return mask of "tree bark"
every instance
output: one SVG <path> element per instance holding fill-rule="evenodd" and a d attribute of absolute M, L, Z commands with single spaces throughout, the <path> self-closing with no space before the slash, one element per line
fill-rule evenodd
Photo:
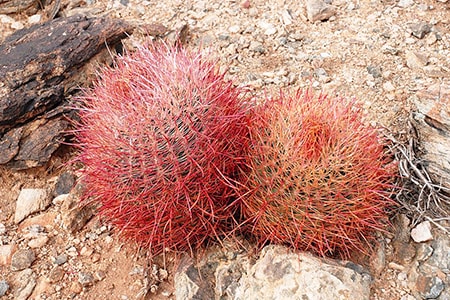
<path fill-rule="evenodd" d="M 106 47 L 113 47 L 134 30 L 130 25 L 123 21 L 103 18 L 90 18 L 77 15 L 66 18 L 61 18 L 20 30 L 5 39 L 0 49 L 0 164 L 5 164 L 17 169 L 39 166 L 46 162 L 57 148 L 62 139 L 62 133 L 70 123 L 62 116 L 69 110 L 66 106 L 67 98 L 81 86 L 85 84 L 86 76 L 81 72 L 88 61 Z"/>

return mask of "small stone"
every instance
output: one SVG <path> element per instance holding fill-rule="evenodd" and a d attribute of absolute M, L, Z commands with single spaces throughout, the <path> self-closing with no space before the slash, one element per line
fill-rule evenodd
<path fill-rule="evenodd" d="M 75 195 L 70 194 L 70 196 L 65 199 L 61 206 L 63 228 L 68 230 L 69 232 L 74 233 L 82 229 L 85 225 L 92 217 L 94 214 L 94 207 L 88 205 L 80 207 L 79 202 L 79 198 Z"/>
<path fill-rule="evenodd" d="M 54 262 L 57 265 L 61 265 L 67 262 L 68 258 L 69 257 L 65 254 L 61 254 L 57 256 L 56 255 Z"/>
<path fill-rule="evenodd" d="M 406 51 L 406 64 L 409 68 L 414 69 L 421 69 L 427 65 L 428 63 L 428 59 L 422 54 L 411 51 Z"/>
<path fill-rule="evenodd" d="M 336 8 L 332 5 L 328 4 L 324 1 L 320 0 L 307 0 L 306 3 L 306 7 L 307 17 L 310 22 L 323 21 L 330 19 L 330 17 L 334 16 L 336 12 Z"/>
<path fill-rule="evenodd" d="M 34 251 L 30 249 L 20 249 L 12 255 L 11 262 L 11 270 L 14 271 L 18 271 L 23 270 L 30 267 L 36 258 Z"/>
<path fill-rule="evenodd" d="M 83 287 L 81 283 L 77 281 L 76 281 L 72 282 L 72 283 L 70 287 L 70 292 L 77 294 L 81 293 L 83 291 Z"/>
<path fill-rule="evenodd" d="M 40 22 L 41 20 L 41 16 L 40 14 L 36 14 L 34 15 L 33 15 L 29 17 L 28 18 L 28 23 L 31 24 L 35 24 Z"/>
<path fill-rule="evenodd" d="M 28 242 L 28 246 L 31 248 L 40 248 L 47 244 L 48 240 L 49 240 L 48 236 L 44 235 L 40 236 L 39 236 L 33 239 Z"/>
<path fill-rule="evenodd" d="M 414 36 L 420 39 L 423 39 L 427 33 L 428 34 L 431 30 L 431 26 L 429 24 L 421 22 L 422 23 L 415 23 L 410 25 L 411 33 Z"/>
<path fill-rule="evenodd" d="M 0 235 L 2 235 L 6 233 L 6 226 L 2 223 L 0 223 Z"/>
<path fill-rule="evenodd" d="M 75 175 L 71 172 L 66 172 L 62 173 L 58 178 L 55 188 L 55 196 L 58 196 L 64 194 L 69 194 L 73 187 L 74 187 L 76 179 Z"/>
<path fill-rule="evenodd" d="M 258 24 L 261 29 L 264 30 L 264 34 L 267 35 L 272 35 L 276 33 L 277 31 L 273 24 L 264 21 L 260 21 L 259 24 Z"/>
<path fill-rule="evenodd" d="M 51 283 L 56 283 L 62 280 L 65 274 L 65 272 L 63 268 L 59 266 L 55 266 L 50 272 L 47 278 L 47 280 Z"/>
<path fill-rule="evenodd" d="M 383 89 L 388 92 L 391 92 L 395 90 L 395 88 L 391 81 L 387 81 L 383 83 Z"/>
<path fill-rule="evenodd" d="M 47 208 L 50 204 L 51 200 L 46 189 L 22 189 L 19 194 L 16 204 L 16 208 L 15 212 L 14 221 L 17 225 L 19 223 L 29 215 L 36 212 L 41 211 Z"/>
<path fill-rule="evenodd" d="M 36 285 L 36 276 L 34 272 L 30 269 L 29 268 L 22 271 L 18 274 L 16 282 L 18 283 L 18 286 L 14 295 L 14 299 L 17 300 L 24 300 L 28 299 Z"/>
<path fill-rule="evenodd" d="M 11 28 L 17 30 L 23 29 L 24 27 L 23 23 L 18 21 L 16 21 L 11 24 Z"/>
<path fill-rule="evenodd" d="M 9 287 L 8 283 L 4 280 L 0 280 L 0 297 L 4 296 L 8 290 L 9 288 Z"/>
<path fill-rule="evenodd" d="M 6 24 L 10 24 L 16 21 L 11 17 L 3 14 L 0 14 L 0 23 Z"/>
<path fill-rule="evenodd" d="M 441 294 L 445 287 L 444 283 L 440 278 L 436 276 L 432 277 L 423 276 L 419 276 L 419 277 L 416 282 L 416 286 L 417 290 L 421 295 L 424 299 L 434 299 L 438 298 L 440 294 Z"/>
<path fill-rule="evenodd" d="M 442 69 L 438 66 L 433 65 L 430 65 L 423 67 L 423 70 L 428 77 L 435 78 L 447 77 L 448 75 L 448 73 L 442 71 Z"/>
<path fill-rule="evenodd" d="M 245 9 L 249 9 L 251 5 L 250 0 L 243 0 L 240 5 L 241 5 L 241 7 Z"/>
<path fill-rule="evenodd" d="M 0 266 L 5 266 L 10 264 L 12 256 L 17 247 L 16 246 L 15 244 L 9 244 L 7 245 L 0 245 Z"/>
<path fill-rule="evenodd" d="M 232 25 L 234 26 L 230 26 L 228 29 L 228 30 L 230 33 L 234 33 L 234 34 L 239 32 L 240 31 L 240 27 L 237 25 Z"/>
<path fill-rule="evenodd" d="M 381 68 L 376 66 L 369 66 L 365 69 L 367 69 L 368 73 L 372 75 L 374 78 L 378 78 L 382 77 L 382 75 Z"/>
<path fill-rule="evenodd" d="M 413 5 L 414 5 L 414 0 L 400 0 L 397 4 L 397 6 L 403 8 L 407 8 Z"/>
<path fill-rule="evenodd" d="M 94 282 L 94 278 L 91 273 L 85 272 L 80 272 L 78 276 L 78 281 L 83 287 L 87 287 L 92 286 Z"/>
<path fill-rule="evenodd" d="M 431 223 L 428 221 L 424 221 L 411 230 L 411 236 L 414 241 L 418 243 L 429 241 L 433 239 L 433 236 L 431 232 Z"/>
<path fill-rule="evenodd" d="M 421 243 L 418 248 L 417 251 L 416 259 L 419 261 L 425 261 L 433 254 L 434 250 L 432 247 L 424 243 Z"/>
<path fill-rule="evenodd" d="M 396 270 L 401 271 L 405 270 L 405 267 L 394 262 L 390 262 L 388 265 L 389 268 L 393 270 Z"/>
<path fill-rule="evenodd" d="M 284 25 L 287 26 L 291 25 L 293 21 L 292 15 L 291 14 L 289 10 L 285 9 L 281 12 L 281 14 L 282 20 Z"/>
<path fill-rule="evenodd" d="M 96 280 L 99 281 L 101 281 L 105 279 L 106 277 L 106 275 L 104 271 L 96 271 L 94 275 Z"/>
<path fill-rule="evenodd" d="M 260 54 L 264 54 L 266 51 L 262 43 L 255 41 L 251 41 L 249 46 L 249 50 Z"/>
<path fill-rule="evenodd" d="M 84 246 L 80 251 L 80 255 L 85 256 L 89 256 L 93 254 L 94 250 L 92 248 Z"/>

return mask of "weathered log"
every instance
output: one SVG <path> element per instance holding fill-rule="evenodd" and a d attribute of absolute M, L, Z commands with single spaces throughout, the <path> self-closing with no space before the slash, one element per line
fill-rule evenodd
<path fill-rule="evenodd" d="M 61 132 L 67 128 L 68 122 L 61 117 L 65 111 L 64 102 L 77 88 L 85 84 L 86 77 L 82 75 L 84 67 L 88 61 L 107 46 L 112 47 L 132 32 L 132 26 L 123 21 L 103 18 L 90 18 L 77 15 L 66 18 L 61 18 L 18 31 L 6 38 L 0 48 L 0 163 L 19 169 L 41 165 L 47 161 L 61 140 Z"/>
<path fill-rule="evenodd" d="M 450 79 L 430 86 L 425 90 L 419 91 L 414 99 L 418 111 L 414 115 L 414 126 L 418 132 L 419 140 L 423 153 L 421 157 L 422 163 L 425 167 L 435 183 L 440 184 L 444 187 L 450 189 Z"/>

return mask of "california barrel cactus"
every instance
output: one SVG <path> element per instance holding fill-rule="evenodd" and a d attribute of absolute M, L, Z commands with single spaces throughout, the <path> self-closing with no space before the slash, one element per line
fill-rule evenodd
<path fill-rule="evenodd" d="M 278 97 L 268 99 L 265 103 L 255 109 L 251 132 L 250 158 L 246 184 L 241 201 L 244 218 L 244 228 L 250 233 L 257 237 L 261 245 L 267 242 L 287 244 L 301 250 L 311 251 L 323 256 L 347 257 L 352 250 L 366 251 L 370 245 L 374 231 L 385 229 L 387 218 L 386 211 L 393 203 L 389 196 L 392 180 L 395 174 L 395 170 L 384 150 L 383 143 L 379 138 L 375 129 L 364 124 L 362 120 L 363 114 L 353 100 L 328 97 L 324 95 L 316 96 L 308 91 L 299 93 L 286 95 L 281 93 Z"/>
<path fill-rule="evenodd" d="M 153 254 L 159 254 L 166 248 L 179 251 L 193 250 L 208 238 L 221 236 L 227 230 L 236 208 L 236 185 L 246 163 L 244 154 L 249 143 L 248 116 L 242 104 L 242 90 L 232 85 L 218 69 L 216 63 L 205 58 L 202 54 L 177 47 L 156 44 L 147 46 L 140 46 L 136 51 L 117 58 L 115 67 L 102 70 L 96 84 L 81 97 L 80 122 L 76 135 L 80 153 L 77 159 L 82 165 L 82 180 L 86 187 L 85 200 L 99 204 L 99 213 L 117 227 L 123 236 L 139 242 L 150 249 Z"/>

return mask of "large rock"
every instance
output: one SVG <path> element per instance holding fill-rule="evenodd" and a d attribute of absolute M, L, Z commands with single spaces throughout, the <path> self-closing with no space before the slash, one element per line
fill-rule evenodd
<path fill-rule="evenodd" d="M 414 115 L 414 125 L 418 132 L 420 143 L 424 153 L 421 157 L 421 164 L 424 165 L 432 178 L 436 183 L 441 184 L 446 188 L 450 190 L 450 81 L 448 79 L 430 86 L 423 90 L 417 92 L 413 99 L 417 109 Z"/>
<path fill-rule="evenodd" d="M 262 251 L 259 259 L 252 263 L 246 254 L 238 254 L 229 259 L 229 255 L 216 253 L 205 258 L 196 265 L 189 263 L 182 264 L 175 277 L 176 300 L 195 299 L 233 299 L 237 300 L 292 299 L 315 299 L 319 300 L 356 299 L 360 300 L 369 299 L 370 291 L 370 275 L 361 272 L 362 268 L 351 263 L 348 268 L 344 262 L 319 258 L 307 253 L 297 253 L 281 246 L 267 246 Z"/>

